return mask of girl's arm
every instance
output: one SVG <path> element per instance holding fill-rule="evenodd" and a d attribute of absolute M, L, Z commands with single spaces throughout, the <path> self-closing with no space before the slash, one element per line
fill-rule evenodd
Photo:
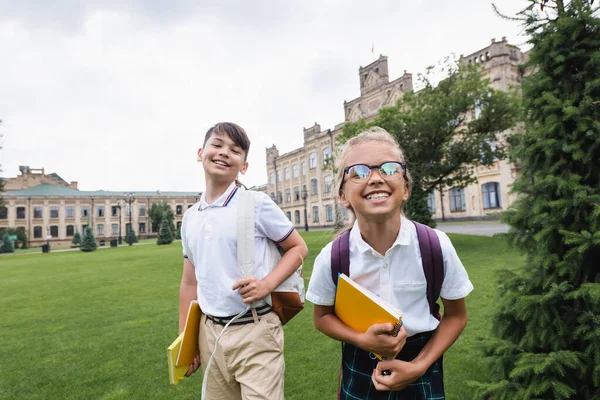
<path fill-rule="evenodd" d="M 373 373 L 372 380 L 377 390 L 392 391 L 402 390 L 410 383 L 421 377 L 434 362 L 439 359 L 456 340 L 464 329 L 467 323 L 467 312 L 464 298 L 456 300 L 448 300 L 441 298 L 444 305 L 444 314 L 438 327 L 432 337 L 419 354 L 413 361 L 407 362 L 398 360 L 384 361 L 378 363 L 377 367 Z M 390 375 L 383 375 L 384 370 L 392 371 Z"/>
<path fill-rule="evenodd" d="M 326 306 L 314 304 L 314 308 L 313 319 L 315 327 L 324 334 L 334 339 L 352 344 L 364 350 L 376 353 L 389 358 L 395 357 L 400 351 L 405 344 L 407 334 L 403 326 L 396 337 L 392 336 L 393 325 L 389 323 L 385 324 L 377 324 L 372 326 L 364 333 L 358 332 L 342 322 L 336 315 L 334 311 L 334 306 Z"/>

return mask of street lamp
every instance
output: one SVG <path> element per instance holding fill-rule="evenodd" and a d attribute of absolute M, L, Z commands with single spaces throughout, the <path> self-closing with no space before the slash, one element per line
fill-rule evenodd
<path fill-rule="evenodd" d="M 307 206 L 307 202 L 308 194 L 305 184 L 302 190 L 302 199 L 304 202 L 304 215 L 305 227 L 305 231 L 308 232 L 309 230 L 308 225 Z"/>
<path fill-rule="evenodd" d="M 125 200 L 128 204 L 129 222 L 129 229 L 133 231 L 132 220 L 132 209 L 131 205 L 135 200 L 135 193 L 133 192 L 127 192 L 125 193 L 124 194 Z M 127 236 L 127 240 L 130 247 L 133 243 L 133 238 L 132 234 L 128 232 Z"/>
<path fill-rule="evenodd" d="M 119 199 L 118 201 L 117 199 L 117 204 L 119 211 L 119 228 L 118 243 L 119 245 L 122 244 L 122 207 L 121 205 L 123 201 Z"/>

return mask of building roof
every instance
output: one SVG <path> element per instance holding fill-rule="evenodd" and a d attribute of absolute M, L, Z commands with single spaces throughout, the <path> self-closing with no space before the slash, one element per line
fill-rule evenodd
<path fill-rule="evenodd" d="M 9 197 L 49 196 L 72 197 L 123 197 L 126 192 L 120 191 L 106 191 L 102 190 L 94 191 L 82 191 L 65 187 L 48 184 L 42 184 L 18 191 L 6 192 L 2 196 Z M 150 196 L 153 197 L 173 197 L 194 196 L 198 196 L 202 193 L 196 192 L 154 191 L 134 191 L 135 196 L 141 198 Z"/>

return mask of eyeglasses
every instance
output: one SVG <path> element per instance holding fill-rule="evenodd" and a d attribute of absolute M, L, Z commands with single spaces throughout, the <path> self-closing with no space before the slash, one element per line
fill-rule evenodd
<path fill-rule="evenodd" d="M 355 164 L 344 168 L 344 175 L 348 174 L 350 180 L 356 183 L 362 183 L 367 181 L 371 175 L 373 169 L 377 168 L 382 178 L 388 181 L 394 181 L 399 179 L 406 172 L 406 164 L 402 162 L 388 161 L 378 165 Z M 343 189 L 344 181 L 342 176 L 342 181 L 340 186 L 340 190 Z"/>

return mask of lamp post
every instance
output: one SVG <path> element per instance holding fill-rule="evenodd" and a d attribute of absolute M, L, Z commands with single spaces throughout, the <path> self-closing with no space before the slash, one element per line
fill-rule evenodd
<path fill-rule="evenodd" d="M 304 215 L 305 227 L 305 231 L 308 232 L 309 230 L 308 224 L 307 207 L 307 203 L 308 193 L 305 185 L 302 190 L 302 199 L 304 202 Z"/>
<path fill-rule="evenodd" d="M 129 222 L 129 229 L 133 231 L 132 220 L 132 209 L 131 205 L 135 200 L 135 193 L 133 192 L 127 192 L 125 193 L 124 194 L 125 200 L 128 204 Z M 133 239 L 132 235 L 128 232 L 126 237 L 128 242 L 129 246 L 132 246 L 133 242 Z"/>
<path fill-rule="evenodd" d="M 122 244 L 122 207 L 121 205 L 123 201 L 119 199 L 118 201 L 117 199 L 117 204 L 119 211 L 119 228 L 118 243 L 119 245 Z"/>

